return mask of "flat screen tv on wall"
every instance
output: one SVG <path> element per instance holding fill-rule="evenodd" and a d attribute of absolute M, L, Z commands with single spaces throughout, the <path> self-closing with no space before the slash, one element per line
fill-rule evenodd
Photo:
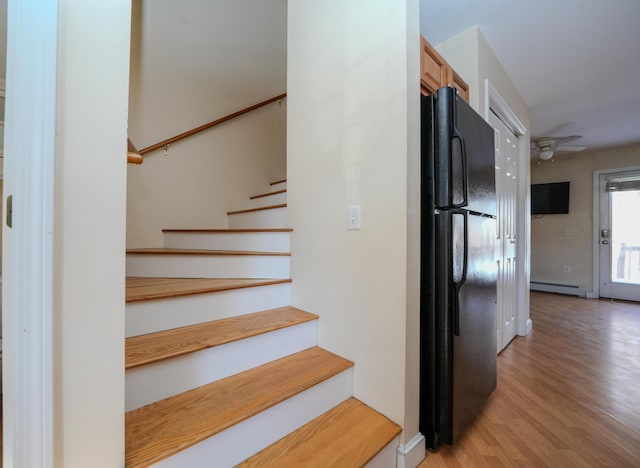
<path fill-rule="evenodd" d="M 531 215 L 556 214 L 565 214 L 569 213 L 569 205 L 570 181 L 553 183 L 537 184 L 531 185 Z"/>

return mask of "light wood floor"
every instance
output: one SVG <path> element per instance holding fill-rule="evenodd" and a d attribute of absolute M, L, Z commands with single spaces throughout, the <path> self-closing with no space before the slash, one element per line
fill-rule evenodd
<path fill-rule="evenodd" d="M 446 467 L 640 467 L 640 303 L 586 299 L 543 293 L 531 292 L 531 316 L 534 328 L 530 336 L 517 338 L 498 356 L 498 387 L 482 413 L 457 444 L 442 447 L 435 453 L 429 453 L 419 468 Z"/>

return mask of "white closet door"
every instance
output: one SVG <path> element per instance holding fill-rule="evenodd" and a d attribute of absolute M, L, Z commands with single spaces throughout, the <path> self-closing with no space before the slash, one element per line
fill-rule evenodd
<path fill-rule="evenodd" d="M 517 251 L 516 247 L 518 240 L 516 229 L 517 223 L 517 139 L 513 133 L 495 114 L 491 113 L 489 121 L 495 131 L 496 165 L 497 214 L 498 224 L 498 245 L 497 326 L 497 351 L 500 352 L 516 335 L 517 288 L 516 277 Z"/>

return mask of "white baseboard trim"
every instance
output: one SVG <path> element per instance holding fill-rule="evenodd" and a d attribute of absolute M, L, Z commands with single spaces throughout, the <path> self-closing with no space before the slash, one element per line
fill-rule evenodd
<path fill-rule="evenodd" d="M 426 456 L 426 451 L 425 438 L 419 431 L 408 443 L 399 445 L 397 451 L 397 468 L 415 468 L 423 461 Z"/>
<path fill-rule="evenodd" d="M 599 294 L 598 294 L 593 291 L 588 291 L 586 294 L 586 298 L 591 299 L 597 299 L 599 298 Z"/>
<path fill-rule="evenodd" d="M 578 286 L 558 284 L 542 282 L 533 282 L 533 280 L 530 284 L 530 289 L 536 291 L 550 292 L 555 293 L 578 296 L 578 297 L 585 298 L 586 296 L 586 291 L 582 288 Z"/>

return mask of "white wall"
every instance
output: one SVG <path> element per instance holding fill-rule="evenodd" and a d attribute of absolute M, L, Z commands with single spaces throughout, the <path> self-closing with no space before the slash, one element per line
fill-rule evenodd
<path fill-rule="evenodd" d="M 587 291 L 593 291 L 593 171 L 637 166 L 640 161 L 640 145 L 556 155 L 553 161 L 543 161 L 539 164 L 534 163 L 531 167 L 531 183 L 540 183 L 570 181 L 570 205 L 568 214 L 548 215 L 533 217 L 531 224 L 532 249 L 531 280 L 536 281 L 579 286 Z M 564 236 L 564 228 L 573 229 L 573 236 Z M 567 274 L 563 272 L 563 265 L 571 266 L 571 273 Z"/>
<path fill-rule="evenodd" d="M 290 2 L 288 14 L 288 166 L 289 218 L 294 231 L 292 238 L 292 304 L 319 314 L 319 342 L 321 346 L 355 361 L 354 395 L 400 424 L 404 425 L 407 372 L 407 274 L 408 199 L 408 151 L 414 158 L 419 148 L 416 132 L 417 104 L 419 94 L 418 51 L 417 2 L 336 0 L 317 2 L 308 0 Z M 347 231 L 347 208 L 351 205 L 361 205 L 363 227 L 358 231 Z"/>
<path fill-rule="evenodd" d="M 59 0 L 58 83 L 56 110 L 56 147 L 54 256 L 55 390 L 55 465 L 69 468 L 122 466 L 124 457 L 124 272 L 126 175 L 125 146 L 129 63 L 130 2 L 126 0 L 102 0 L 91 2 L 75 0 Z"/>
<path fill-rule="evenodd" d="M 525 127 L 529 128 L 529 111 L 527 106 L 478 26 L 473 26 L 465 31 L 435 46 L 438 51 L 468 84 L 470 89 L 470 104 L 479 114 L 484 115 L 486 96 L 484 89 L 484 80 L 488 78 L 494 87 L 521 121 Z"/>
<path fill-rule="evenodd" d="M 129 132 L 130 139 L 140 149 L 256 103 L 286 92 L 286 0 L 245 0 L 233 2 L 226 0 L 188 0 L 177 2 L 170 0 L 138 0 L 133 2 Z M 142 166 L 130 165 L 128 170 L 127 247 L 161 246 L 162 240 L 161 229 L 172 227 L 226 227 L 226 211 L 245 208 L 249 195 L 268 191 L 269 182 L 283 178 L 286 172 L 285 137 L 286 105 L 273 104 L 173 145 L 166 159 L 160 151 L 146 155 Z"/>

